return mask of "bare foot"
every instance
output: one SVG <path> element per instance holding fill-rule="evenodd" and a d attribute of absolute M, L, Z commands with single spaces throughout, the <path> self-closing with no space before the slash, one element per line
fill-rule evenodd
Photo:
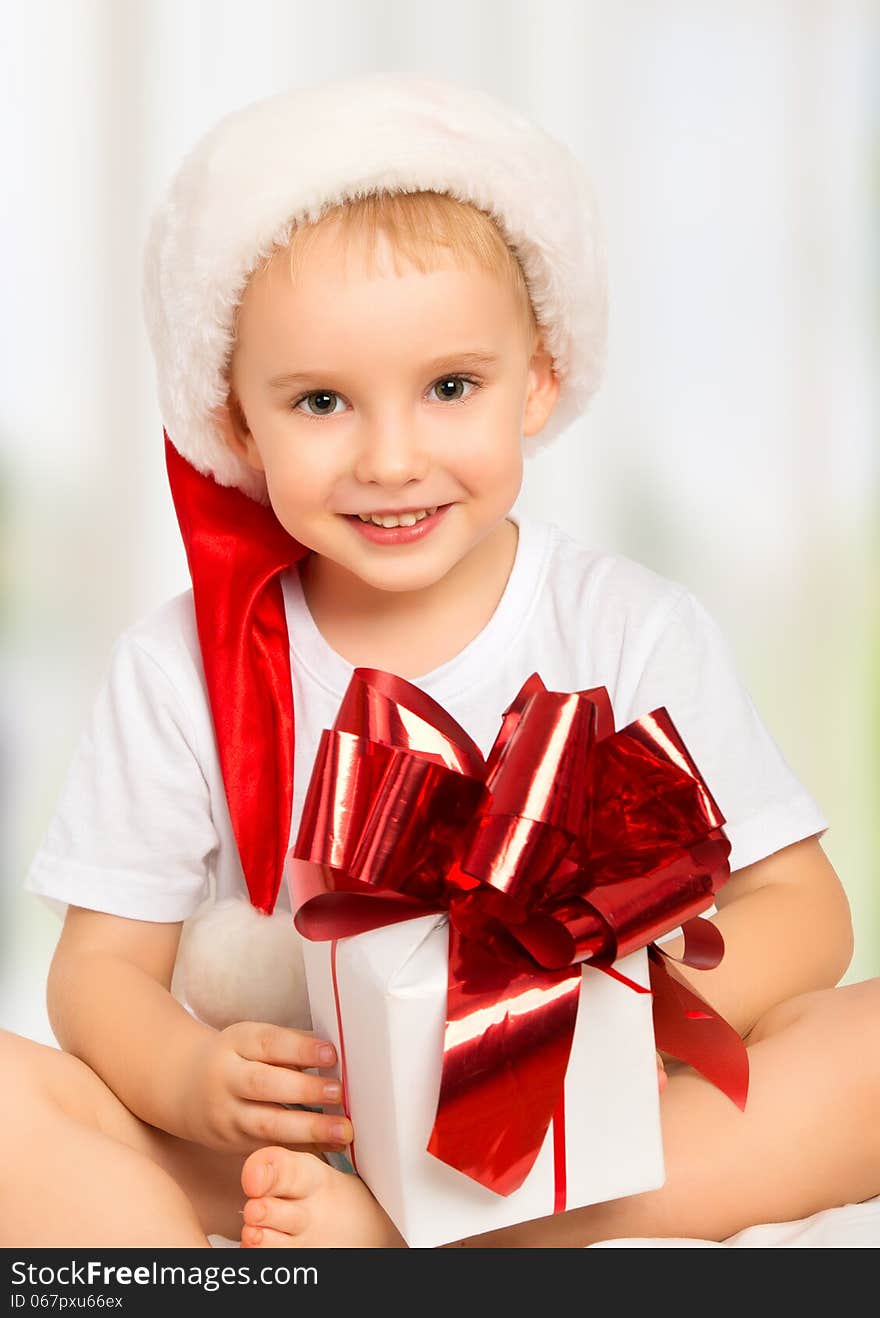
<path fill-rule="evenodd" d="M 337 1171 L 317 1155 L 271 1146 L 251 1153 L 242 1166 L 241 1183 L 246 1196 L 241 1242 L 242 1248 L 307 1247 L 405 1247 L 405 1242 L 359 1176 Z"/>

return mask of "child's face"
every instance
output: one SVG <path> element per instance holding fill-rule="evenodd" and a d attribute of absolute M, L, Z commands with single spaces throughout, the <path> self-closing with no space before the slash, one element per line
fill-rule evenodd
<path fill-rule="evenodd" d="M 233 406 L 217 411 L 227 437 L 256 469 L 265 471 L 270 502 L 281 523 L 298 541 L 376 588 L 395 591 L 421 590 L 443 576 L 506 518 L 523 481 L 521 436 L 541 430 L 559 394 L 549 355 L 539 345 L 531 358 L 512 288 L 476 265 L 463 270 L 450 262 L 427 274 L 405 264 L 398 275 L 383 236 L 374 273 L 367 272 L 359 251 L 351 250 L 344 270 L 342 250 L 330 224 L 320 228 L 291 282 L 285 252 L 251 280 L 240 305 L 238 339 L 232 361 Z M 358 531 L 356 514 L 445 505 L 452 505 L 430 533 L 403 545 L 376 544 Z M 467 351 L 495 356 L 494 364 L 473 364 L 465 358 Z M 298 379 L 273 385 L 274 378 L 291 373 Z"/>

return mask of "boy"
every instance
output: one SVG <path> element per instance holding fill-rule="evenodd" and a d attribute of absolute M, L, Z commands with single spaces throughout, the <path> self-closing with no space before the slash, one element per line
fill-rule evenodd
<path fill-rule="evenodd" d="M 793 1217 L 880 1191 L 880 1152 L 870 1115 L 878 1080 L 857 1040 L 877 1024 L 877 982 L 831 991 L 850 961 L 851 931 L 845 894 L 817 839 L 828 823 L 786 765 L 738 683 L 714 624 L 688 590 L 618 556 L 586 552 L 551 526 L 508 515 L 521 485 L 523 449 L 566 425 L 596 387 L 604 337 L 604 281 L 595 222 L 580 175 L 561 149 L 516 115 L 454 85 L 380 75 L 266 101 L 223 122 L 188 163 L 150 238 L 146 289 L 173 489 L 194 587 L 124 636 L 29 887 L 68 910 L 48 985 L 52 1025 L 65 1053 L 0 1035 L 9 1083 L 3 1152 L 15 1173 L 0 1194 L 2 1244 L 206 1244 L 209 1233 L 234 1237 L 245 1197 L 242 1245 L 400 1245 L 400 1237 L 362 1183 L 313 1155 L 351 1141 L 350 1122 L 288 1106 L 340 1102 L 339 1089 L 304 1071 L 333 1064 L 311 1037 L 302 979 L 288 973 L 281 1000 L 261 991 L 297 953 L 280 874 L 321 729 L 329 724 L 353 664 L 389 669 L 429 690 L 487 750 L 506 700 L 534 669 L 553 690 L 608 685 L 617 723 L 666 704 L 730 824 L 732 877 L 717 897 L 725 960 L 689 980 L 748 1041 L 752 1081 L 745 1115 L 690 1069 L 671 1062 L 661 1104 L 668 1180 L 661 1190 L 483 1235 L 471 1243 L 530 1246 L 589 1243 L 618 1235 L 729 1235 L 752 1222 Z M 279 226 L 296 213 L 294 278 Z M 378 223 L 378 271 L 364 260 L 371 218 Z M 14 1139 L 25 1114 L 40 1133 L 26 1151 Z M 191 1012 L 169 994 L 176 964 Z M 51 1198 L 10 1188 L 52 1183 Z M 177 955 L 182 921 L 188 921 L 188 956 Z"/>

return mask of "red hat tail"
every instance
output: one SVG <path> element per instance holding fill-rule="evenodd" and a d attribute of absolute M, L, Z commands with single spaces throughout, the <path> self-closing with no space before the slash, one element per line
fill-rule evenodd
<path fill-rule="evenodd" d="M 230 816 L 251 901 L 256 908 L 270 915 L 277 899 L 289 840 L 293 786 L 294 724 L 289 641 L 280 574 L 311 551 L 286 532 L 271 508 L 258 503 L 236 488 L 223 486 L 197 470 L 176 451 L 165 430 L 166 465 L 192 581 L 196 623 Z"/>

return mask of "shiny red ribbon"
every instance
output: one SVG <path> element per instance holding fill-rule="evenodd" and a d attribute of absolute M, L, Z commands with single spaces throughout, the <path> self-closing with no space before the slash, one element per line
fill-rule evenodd
<path fill-rule="evenodd" d="M 311 940 L 336 939 L 433 912 L 449 914 L 447 1009 L 440 1093 L 428 1151 L 503 1196 L 518 1188 L 531 1170 L 563 1091 L 585 961 L 641 992 L 649 991 L 620 975 L 611 963 L 647 945 L 657 1048 L 687 1061 L 744 1109 L 748 1085 L 748 1056 L 738 1033 L 673 973 L 655 939 L 681 925 L 685 936 L 684 964 L 711 969 L 724 955 L 720 930 L 700 917 L 730 873 L 723 817 L 664 706 L 615 731 L 610 700 L 604 687 L 569 693 L 549 691 L 534 672 L 502 715 L 502 726 L 486 760 L 463 728 L 433 699 L 407 680 L 382 670 L 357 667 L 331 729 L 323 730 L 287 870 L 297 929 Z"/>

